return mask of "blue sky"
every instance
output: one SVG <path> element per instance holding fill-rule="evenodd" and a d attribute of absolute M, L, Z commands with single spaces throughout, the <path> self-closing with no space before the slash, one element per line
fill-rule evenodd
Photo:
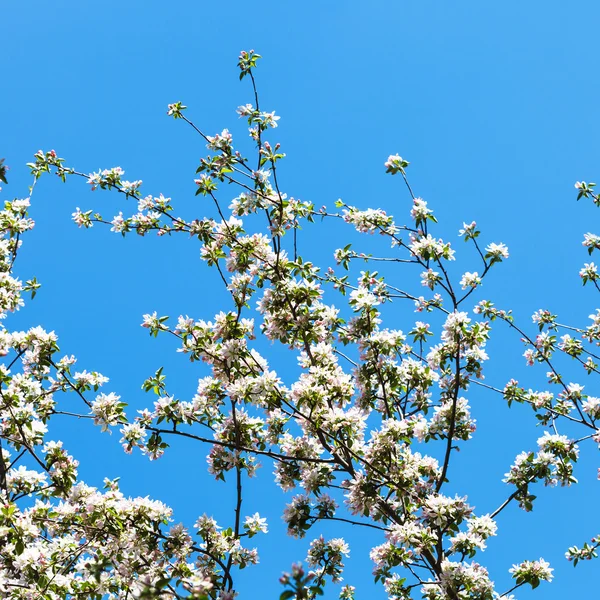
<path fill-rule="evenodd" d="M 5 2 L 0 50 L 3 57 L 0 152 L 12 169 L 3 196 L 25 196 L 30 181 L 25 165 L 36 150 L 54 148 L 72 166 L 86 172 L 121 165 L 131 179 L 143 179 L 145 192 L 171 196 L 181 211 L 201 216 L 212 209 L 194 195 L 193 174 L 205 145 L 187 127 L 166 117 L 166 104 L 181 99 L 189 108 L 189 116 L 208 133 L 245 130 L 234 108 L 251 100 L 249 85 L 239 82 L 235 65 L 240 50 L 254 48 L 264 57 L 257 72 L 262 107 L 282 116 L 276 137 L 288 155 L 280 170 L 287 193 L 329 207 L 339 198 L 364 208 L 374 205 L 404 218 L 411 205 L 398 180 L 384 175 L 383 161 L 396 151 L 411 162 L 409 176 L 416 193 L 428 201 L 440 221 L 439 232 L 462 250 L 457 262 L 467 271 L 471 258 L 456 235 L 463 221 L 477 220 L 487 241 L 505 241 L 512 258 L 494 271 L 481 293 L 527 322 L 532 312 L 543 305 L 560 314 L 566 322 L 581 324 L 598 303 L 590 289 L 582 289 L 577 273 L 587 256 L 580 244 L 584 233 L 595 228 L 594 207 L 575 202 L 574 181 L 599 177 L 598 52 L 593 32 L 600 10 L 597 2 L 356 2 L 285 2 L 253 6 L 236 0 L 222 7 L 184 0 L 172 6 L 152 0 L 95 4 L 59 0 L 52 3 Z M 145 312 L 210 318 L 223 304 L 214 290 L 215 278 L 199 261 L 197 243 L 186 239 L 122 239 L 105 229 L 78 230 L 69 218 L 77 206 L 111 215 L 123 209 L 117 196 L 89 191 L 83 181 L 64 184 L 47 177 L 36 190 L 31 214 L 38 225 L 26 238 L 17 268 L 22 279 L 37 276 L 44 288 L 12 322 L 16 328 L 39 324 L 58 333 L 62 351 L 77 354 L 81 367 L 100 370 L 134 410 L 152 402 L 139 391 L 141 382 L 163 364 L 178 396 L 190 397 L 203 368 L 187 363 L 167 340 L 153 340 L 138 326 Z M 599 499 L 594 447 L 586 445 L 576 489 L 542 491 L 533 515 L 509 509 L 500 520 L 501 533 L 481 559 L 502 582 L 513 561 L 542 556 L 552 561 L 558 581 L 533 593 L 518 593 L 519 598 L 581 597 L 591 587 L 597 564 L 584 564 L 576 572 L 562 557 L 565 549 L 596 534 L 593 510 Z M 227 518 L 233 488 L 210 481 L 200 448 L 180 441 L 157 463 L 121 454 L 117 433 L 110 438 L 78 422 L 66 421 L 58 429 L 82 464 L 81 477 L 98 485 L 103 477 L 120 475 L 127 493 L 156 496 L 173 506 L 181 519 L 189 521 L 206 511 Z M 506 492 L 500 480 L 516 454 L 540 436 L 526 410 L 506 411 L 497 397 L 474 390 L 472 401 L 480 427 L 470 451 L 466 446 L 450 472 L 458 492 L 467 492 L 480 512 L 494 510 Z M 277 597 L 279 573 L 304 555 L 304 543 L 281 544 L 283 496 L 274 492 L 267 465 L 259 479 L 247 487 L 247 512 L 266 512 L 274 535 L 259 539 L 262 565 L 243 573 L 241 589 L 249 599 L 259 584 L 266 597 Z M 523 370 L 520 344 L 496 325 L 487 382 L 501 386 L 514 375 L 527 387 L 539 385 L 544 373 Z M 367 539 L 352 531 L 353 555 L 347 581 L 370 598 L 372 593 Z M 318 226 L 302 232 L 299 249 L 326 258 L 335 247 L 345 245 L 348 229 L 336 228 L 327 240 Z M 401 324 L 415 318 L 408 308 L 401 306 L 389 314 Z M 465 489 L 474 470 L 480 484 Z M 366 252 L 372 240 L 360 238 Z"/>

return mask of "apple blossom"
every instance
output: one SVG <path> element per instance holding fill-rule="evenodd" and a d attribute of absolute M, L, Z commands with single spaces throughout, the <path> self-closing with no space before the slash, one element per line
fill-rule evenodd
<path fill-rule="evenodd" d="M 177 351 L 206 368 L 187 399 L 173 393 L 161 366 L 140 387 L 152 396 L 145 409 L 131 412 L 116 392 L 97 391 L 109 381 L 97 371 L 74 370 L 75 357 L 59 355 L 57 334 L 35 327 L 23 332 L 0 328 L 0 354 L 8 358 L 0 370 L 3 403 L 0 407 L 0 492 L 3 502 L 0 519 L 0 592 L 5 598 L 168 598 L 231 599 L 237 595 L 236 570 L 259 564 L 259 551 L 245 542 L 269 528 L 259 513 L 246 516 L 244 487 L 250 478 L 272 476 L 288 499 L 282 515 L 290 536 L 312 536 L 306 560 L 309 573 L 299 563 L 281 577 L 282 599 L 314 599 L 328 582 L 340 583 L 349 545 L 341 536 L 327 540 L 315 529 L 323 522 L 369 528 L 378 538 L 370 550 L 374 576 L 392 599 L 500 600 L 522 585 L 552 580 L 552 570 L 544 559 L 520 562 L 510 569 L 516 585 L 503 594 L 497 591 L 480 554 L 499 532 L 496 516 L 513 502 L 530 512 L 535 500 L 533 486 L 575 485 L 575 468 L 584 440 L 600 441 L 596 420 L 600 418 L 600 401 L 561 373 L 556 361 L 564 357 L 589 374 L 598 373 L 593 345 L 600 345 L 600 308 L 585 327 L 564 326 L 552 312 L 542 308 L 533 315 L 534 334 L 517 324 L 513 314 L 484 299 L 469 305 L 492 268 L 510 256 L 504 243 L 478 244 L 482 234 L 473 220 L 458 234 L 473 246 L 478 267 L 453 273 L 454 247 L 432 229 L 439 226 L 428 203 L 414 195 L 407 179 L 408 160 L 392 154 L 383 165 L 389 174 L 401 174 L 413 201 L 398 218 L 381 209 L 336 203 L 333 212 L 287 195 L 280 187 L 280 145 L 263 138 L 277 133 L 279 115 L 259 109 L 255 73 L 260 56 L 252 50 L 239 54 L 240 78 L 251 82 L 254 104 L 244 104 L 236 111 L 249 122 L 249 147 L 225 130 L 209 137 L 189 119 L 181 102 L 169 104 L 167 114 L 191 126 L 207 145 L 208 155 L 200 159 L 189 188 L 214 203 L 216 214 L 192 219 L 179 216 L 177 204 L 163 194 L 145 194 L 141 179 L 126 181 L 121 167 L 87 173 L 70 167 L 53 151 L 36 153 L 30 167 L 35 180 L 49 171 L 134 200 L 134 208 L 107 219 L 90 209 L 74 211 L 72 220 L 83 229 L 100 223 L 123 235 L 184 234 L 198 239 L 200 257 L 212 271 L 225 299 L 217 314 L 161 316 L 155 311 L 143 315 L 142 325 L 154 338 L 164 334 L 177 339 Z M 231 486 L 235 506 L 228 524 L 203 514 L 191 528 L 173 521 L 173 510 L 156 500 L 125 497 L 114 480 L 101 492 L 79 480 L 77 459 L 58 440 L 51 440 L 49 423 L 56 414 L 76 414 L 62 407 L 65 392 L 76 398 L 83 416 L 107 432 L 118 426 L 124 452 L 139 451 L 154 461 L 170 451 L 169 440 L 181 435 L 205 450 L 206 468 L 217 480 Z M 531 408 L 544 430 L 536 450 L 519 453 L 503 479 L 510 487 L 495 510 L 472 506 L 467 496 L 452 489 L 458 447 L 478 435 L 475 416 L 482 410 L 474 385 Z M 545 365 L 548 389 L 528 389 L 512 379 L 501 389 L 483 382 L 492 320 L 505 324 L 524 343 L 526 363 Z M 8 201 L 0 213 L 0 312 L 3 316 L 24 306 L 23 295 L 40 287 L 35 279 L 22 284 L 13 268 L 22 237 L 34 225 L 27 215 L 29 199 Z M 301 228 L 314 221 L 336 222 L 361 234 L 379 233 L 389 256 L 353 250 L 350 244 L 334 251 L 332 265 L 314 265 L 310 249 L 303 252 Z M 597 541 L 568 549 L 567 556 L 574 562 L 595 556 Z M 388 265 L 390 273 L 352 269 L 357 260 Z M 396 276 L 395 266 L 415 263 L 422 277 Z M 597 200 L 592 184 L 577 183 L 578 195 Z M 581 269 L 584 283 L 598 279 L 592 262 Z M 587 233 L 583 241 L 590 254 L 599 247 L 598 236 Z M 403 324 L 383 325 L 392 307 Z M 344 584 L 340 598 L 355 598 L 354 585 Z M 427 312 L 428 322 L 413 319 L 413 309 Z M 561 430 L 566 421 L 585 435 Z M 280 367 L 288 355 L 292 367 Z"/>

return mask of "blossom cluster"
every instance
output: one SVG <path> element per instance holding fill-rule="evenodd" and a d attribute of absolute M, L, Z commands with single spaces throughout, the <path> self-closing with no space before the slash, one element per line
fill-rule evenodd
<path fill-rule="evenodd" d="M 69 167 L 53 152 L 38 152 L 30 166 L 36 179 L 53 170 L 63 179 L 80 176 L 94 189 L 114 191 L 137 203 L 132 214 L 104 218 L 92 210 L 76 210 L 72 218 L 80 228 L 102 223 L 120 235 L 185 234 L 198 240 L 200 261 L 211 269 L 227 300 L 213 316 L 143 314 L 141 324 L 151 336 L 177 338 L 179 352 L 206 369 L 187 399 L 174 392 L 161 367 L 141 384 L 153 399 L 133 416 L 117 393 L 98 391 L 108 380 L 100 373 L 74 370 L 74 357 L 59 358 L 56 334 L 35 328 L 27 332 L 0 331 L 1 355 L 17 354 L 22 373 L 6 365 L 1 372 L 4 399 L 0 436 L 12 446 L 3 450 L 4 494 L 10 505 L 0 529 L 9 550 L 0 566 L 7 582 L 1 591 L 16 599 L 42 591 L 52 598 L 75 596 L 190 598 L 230 600 L 236 596 L 235 570 L 258 564 L 258 550 L 245 542 L 268 531 L 267 520 L 258 513 L 245 515 L 243 487 L 268 462 L 277 486 L 290 496 L 282 516 L 290 536 L 305 537 L 321 522 L 349 523 L 375 530 L 381 539 L 370 551 L 374 576 L 391 599 L 494 600 L 513 597 L 498 592 L 480 556 L 498 532 L 496 516 L 513 501 L 528 511 L 534 506 L 533 485 L 573 485 L 581 440 L 558 432 L 562 417 L 590 428 L 590 437 L 600 444 L 600 400 L 560 375 L 553 362 L 558 353 L 580 363 L 589 374 L 598 371 L 590 345 L 600 344 L 600 312 L 591 316 L 592 325 L 560 332 L 556 315 L 542 308 L 532 317 L 538 332 L 531 336 L 515 325 L 513 315 L 485 300 L 469 305 L 492 270 L 510 256 L 504 243 L 480 243 L 482 233 L 475 222 L 465 223 L 459 232 L 478 263 L 455 274 L 456 247 L 437 233 L 437 219 L 428 201 L 414 195 L 407 176 L 409 161 L 392 154 L 383 166 L 405 183 L 413 199 L 404 224 L 383 208 L 356 207 L 339 200 L 333 212 L 287 195 L 280 186 L 281 145 L 266 139 L 278 133 L 279 115 L 259 109 L 255 73 L 260 56 L 251 50 L 239 56 L 240 78 L 251 82 L 255 102 L 241 105 L 236 113 L 247 122 L 253 160 L 228 128 L 209 136 L 191 122 L 181 101 L 168 105 L 168 115 L 188 124 L 201 135 L 209 154 L 200 159 L 189 189 L 212 203 L 215 211 L 191 220 L 176 213 L 177 202 L 164 195 L 142 193 L 142 180 L 127 181 L 119 166 L 86 174 Z M 89 419 L 104 432 L 119 429 L 124 452 L 140 451 L 154 461 L 169 451 L 169 440 L 180 435 L 205 446 L 206 469 L 217 480 L 233 485 L 236 499 L 233 519 L 228 527 L 203 514 L 191 529 L 171 522 L 172 512 L 158 501 L 125 498 L 114 481 L 102 493 L 78 481 L 77 462 L 58 442 L 46 439 L 58 392 L 75 393 Z M 538 450 L 519 453 L 505 477 L 508 493 L 494 512 L 471 506 L 468 496 L 449 491 L 456 451 L 478 434 L 476 414 L 482 410 L 478 390 L 489 387 L 511 403 L 529 403 L 546 432 L 538 440 Z M 484 383 L 492 321 L 498 320 L 520 333 L 527 365 L 544 364 L 554 391 L 525 389 L 512 379 L 502 390 Z M 327 582 L 340 583 L 350 547 L 343 538 L 317 536 L 310 542 L 305 569 L 297 563 L 281 579 L 284 598 L 315 598 Z M 27 216 L 28 201 L 12 201 L 2 214 L 0 308 L 7 313 L 23 306 L 22 291 L 36 291 L 35 280 L 24 285 L 11 274 L 21 234 L 34 226 Z M 333 259 L 342 269 L 314 265 L 310 248 L 302 254 L 303 227 L 318 220 L 352 227 L 359 234 L 376 234 L 386 256 L 353 251 L 350 244 L 335 251 Z M 541 559 L 514 565 L 510 571 L 517 587 L 552 580 L 552 569 Z M 404 263 L 417 265 L 420 276 L 412 292 L 410 277 L 396 277 L 395 267 Z M 357 261 L 376 261 L 391 266 L 388 274 L 353 268 Z M 568 550 L 573 562 L 594 556 L 597 545 Z M 583 281 L 597 283 L 594 263 L 584 266 Z M 391 303 L 399 317 L 392 327 L 382 325 Z M 587 234 L 583 244 L 591 253 L 600 246 L 597 236 Z M 11 459 L 23 450 L 41 469 Z M 580 195 L 595 198 L 592 184 L 579 184 Z M 17 501 L 28 495 L 36 496 L 33 506 L 20 508 Z M 340 598 L 354 598 L 354 586 L 345 583 Z M 293 365 L 281 369 L 283 348 Z M 413 321 L 412 309 L 427 316 Z"/>

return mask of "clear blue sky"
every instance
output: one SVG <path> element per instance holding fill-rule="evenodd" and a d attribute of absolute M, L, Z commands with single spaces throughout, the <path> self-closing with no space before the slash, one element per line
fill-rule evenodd
<path fill-rule="evenodd" d="M 331 206 L 338 197 L 362 207 L 379 206 L 404 217 L 410 201 L 397 180 L 384 175 L 383 161 L 396 151 L 412 162 L 409 173 L 415 191 L 434 207 L 444 235 L 462 250 L 456 234 L 463 221 L 478 220 L 487 241 L 504 241 L 512 257 L 491 276 L 479 297 L 489 297 L 527 322 L 532 311 L 544 306 L 580 324 L 596 305 L 591 289 L 581 289 L 577 271 L 587 258 L 581 246 L 582 234 L 594 228 L 598 214 L 589 206 L 575 203 L 574 181 L 599 178 L 599 52 L 594 32 L 600 19 L 600 4 L 592 1 L 422 2 L 286 2 L 261 4 L 139 1 L 90 3 L 59 0 L 51 3 L 5 2 L 2 8 L 2 77 L 0 154 L 12 168 L 4 195 L 24 197 L 30 181 L 25 164 L 39 148 L 54 149 L 73 166 L 85 172 L 121 165 L 131 179 L 143 179 L 145 192 L 170 196 L 181 209 L 202 216 L 206 206 L 194 195 L 193 174 L 205 145 L 183 124 L 166 118 L 166 105 L 179 99 L 189 106 L 189 114 L 207 133 L 242 128 L 234 109 L 252 98 L 247 83 L 239 83 L 235 64 L 239 50 L 254 48 L 264 56 L 257 73 L 263 107 L 282 116 L 276 135 L 288 157 L 282 167 L 283 188 L 293 196 Z M 151 403 L 139 390 L 141 382 L 162 364 L 180 398 L 191 397 L 202 368 L 188 364 L 168 341 L 151 339 L 139 326 L 143 312 L 210 318 L 222 305 L 213 290 L 214 278 L 199 261 L 197 243 L 184 239 L 122 239 L 103 228 L 80 232 L 69 219 L 76 206 L 115 215 L 121 200 L 74 180 L 67 185 L 42 178 L 33 200 L 34 232 L 26 236 L 17 271 L 24 280 L 36 275 L 43 285 L 39 296 L 11 321 L 14 326 L 42 325 L 57 332 L 63 352 L 77 354 L 81 367 L 100 370 L 134 410 Z M 597 562 L 574 570 L 562 557 L 566 548 L 599 533 L 593 509 L 600 499 L 592 446 L 586 446 L 578 475 L 582 484 L 571 490 L 542 491 L 533 515 L 510 509 L 499 519 L 500 534 L 481 558 L 500 582 L 513 561 L 546 557 L 554 565 L 557 581 L 521 598 L 583 597 L 596 582 Z M 203 511 L 227 518 L 233 488 L 212 482 L 199 447 L 179 442 L 157 463 L 121 454 L 117 434 L 110 437 L 70 420 L 57 430 L 80 460 L 82 478 L 98 486 L 104 476 L 121 476 L 126 493 L 155 496 L 173 506 L 178 517 L 189 523 Z M 507 493 L 500 480 L 519 450 L 533 447 L 538 434 L 527 411 L 505 411 L 499 398 L 474 391 L 472 401 L 480 426 L 471 450 L 465 449 L 451 472 L 457 491 L 468 492 L 479 513 L 493 510 Z M 267 514 L 274 535 L 258 539 L 262 565 L 244 572 L 240 580 L 247 599 L 260 584 L 263 599 L 277 597 L 279 573 L 304 555 L 305 542 L 281 543 L 283 496 L 274 493 L 268 466 L 247 491 L 247 515 L 257 510 Z M 541 374 L 522 370 L 521 345 L 496 327 L 499 341 L 490 345 L 489 383 L 501 386 L 515 373 L 526 387 L 538 385 Z M 346 582 L 357 586 L 359 597 L 384 598 L 383 589 L 372 595 L 368 538 L 352 532 L 353 550 Z M 304 249 L 323 241 L 321 228 L 303 232 Z M 465 489 L 469 474 L 476 471 L 479 485 Z M 344 236 L 337 231 L 330 247 L 345 245 Z M 553 518 L 553 506 L 565 511 L 565 517 Z M 404 323 L 414 317 L 402 307 Z"/>

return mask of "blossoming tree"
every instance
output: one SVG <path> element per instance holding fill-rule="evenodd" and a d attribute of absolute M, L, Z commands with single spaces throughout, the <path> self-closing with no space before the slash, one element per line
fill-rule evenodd
<path fill-rule="evenodd" d="M 320 521 L 339 521 L 340 528 L 354 524 L 376 530 L 382 539 L 370 552 L 374 576 L 391 599 L 464 600 L 510 599 L 517 588 L 552 580 L 552 569 L 543 558 L 512 565 L 513 586 L 497 591 L 480 557 L 488 538 L 497 534 L 496 518 L 511 502 L 531 511 L 534 485 L 572 485 L 579 444 L 588 438 L 600 443 L 600 401 L 563 377 L 557 361 L 570 356 L 590 374 L 598 373 L 598 356 L 591 351 L 600 341 L 600 308 L 587 328 L 563 325 L 547 310 L 536 311 L 537 336 L 515 323 L 510 313 L 476 297 L 481 283 L 509 254 L 503 243 L 484 242 L 475 222 L 465 224 L 459 235 L 474 248 L 480 266 L 454 279 L 449 265 L 456 255 L 451 243 L 437 236 L 435 215 L 426 202 L 414 194 L 407 177 L 408 162 L 396 154 L 389 157 L 384 167 L 405 183 L 413 204 L 404 226 L 383 210 L 346 205 L 320 208 L 287 195 L 280 186 L 278 167 L 285 155 L 271 139 L 280 117 L 261 109 L 254 75 L 259 55 L 252 51 L 239 55 L 240 78 L 250 81 L 254 100 L 237 111 L 249 123 L 250 148 L 235 145 L 228 130 L 208 136 L 188 118 L 183 103 L 170 104 L 168 115 L 187 124 L 206 141 L 209 153 L 198 165 L 195 191 L 213 203 L 216 216 L 185 220 L 169 197 L 142 193 L 142 181 L 127 181 L 119 167 L 88 174 L 71 167 L 53 151 L 39 151 L 30 165 L 35 184 L 43 173 L 56 173 L 62 180 L 82 178 L 94 189 L 111 190 L 137 202 L 136 213 L 105 218 L 93 210 L 77 210 L 72 217 L 81 228 L 103 225 L 120 234 L 189 235 L 200 241 L 202 259 L 212 268 L 231 305 L 219 314 L 174 319 L 156 313 L 143 315 L 143 325 L 152 336 L 174 335 L 191 361 L 204 361 L 212 374 L 199 380 L 196 395 L 184 402 L 169 392 L 163 368 L 148 377 L 141 387 L 155 397 L 150 407 L 132 416 L 117 393 L 99 391 L 108 380 L 101 373 L 76 370 L 76 357 L 60 355 L 56 335 L 38 327 L 25 331 L 0 330 L 0 352 L 6 359 L 0 370 L 0 592 L 4 598 L 163 598 L 230 599 L 236 596 L 236 571 L 259 562 L 252 538 L 268 531 L 266 518 L 245 512 L 241 494 L 246 480 L 255 476 L 259 462 L 273 463 L 277 485 L 294 494 L 283 514 L 290 536 L 307 537 Z M 82 413 L 104 430 L 120 428 L 124 452 L 140 451 L 155 460 L 169 450 L 169 439 L 179 435 L 195 441 L 206 450 L 210 474 L 228 484 L 237 502 L 230 522 L 220 524 L 204 513 L 190 529 L 174 523 L 171 509 L 158 501 L 123 496 L 116 481 L 106 480 L 102 491 L 78 480 L 77 461 L 59 440 L 50 439 L 48 423 L 54 415 L 66 414 L 61 397 L 67 393 L 80 399 Z M 476 429 L 468 399 L 474 386 L 483 386 L 512 403 L 528 403 L 545 430 L 535 451 L 523 451 L 506 470 L 507 491 L 493 512 L 477 514 L 466 496 L 447 493 L 451 464 L 459 445 L 468 443 Z M 526 390 L 513 380 L 498 390 L 482 381 L 491 321 L 502 321 L 524 341 L 526 362 L 543 365 L 549 373 L 547 390 Z M 22 283 L 14 274 L 19 247 L 32 226 L 28 199 L 6 201 L 0 215 L 0 308 L 3 317 L 24 305 L 23 296 L 40 288 L 36 279 Z M 343 538 L 313 537 L 307 558 L 281 577 L 281 600 L 316 598 L 328 582 L 340 583 L 348 545 Z M 299 253 L 302 224 L 318 221 L 323 228 L 336 219 L 364 234 L 378 234 L 390 250 L 387 256 L 372 256 L 347 245 L 337 250 L 331 265 L 318 266 Z M 288 350 L 289 360 L 301 366 L 298 378 L 276 372 L 252 344 L 257 334 Z M 352 266 L 372 262 L 387 266 L 417 265 L 426 294 L 398 286 L 392 277 Z M 382 325 L 382 305 L 393 302 L 397 310 L 424 314 L 405 332 Z M 567 550 L 567 558 L 574 562 L 595 557 L 599 541 Z M 581 271 L 582 280 L 599 288 L 597 268 L 590 262 Z M 579 195 L 600 204 L 592 183 L 577 183 Z M 584 244 L 591 252 L 600 247 L 600 237 L 587 233 Z M 354 588 L 348 584 L 338 589 L 339 598 L 354 599 Z M 7 184 L 6 167 L 0 161 L 0 180 Z"/>

